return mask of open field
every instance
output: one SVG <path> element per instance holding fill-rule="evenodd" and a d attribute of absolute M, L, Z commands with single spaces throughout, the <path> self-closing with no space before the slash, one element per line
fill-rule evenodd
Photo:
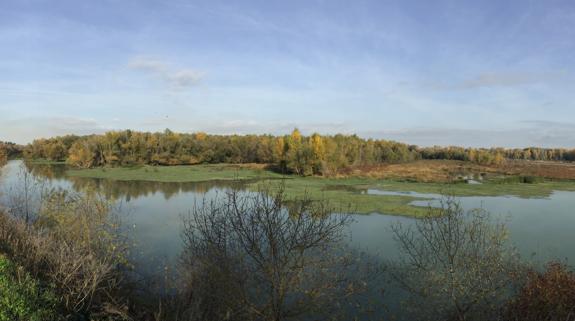
<path fill-rule="evenodd" d="M 490 167 L 455 161 L 419 161 L 414 163 L 388 165 L 375 168 L 364 168 L 351 171 L 345 176 L 332 178 L 316 177 L 285 176 L 266 170 L 264 165 L 247 164 L 243 165 L 205 165 L 158 167 L 103 168 L 80 170 L 67 170 L 66 175 L 73 177 L 96 178 L 124 181 L 144 181 L 181 183 L 226 180 L 258 180 L 247 185 L 250 190 L 258 190 L 267 180 L 284 178 L 284 190 L 290 199 L 300 198 L 305 194 L 314 199 L 329 199 L 335 207 L 345 209 L 349 208 L 358 213 L 381 213 L 397 215 L 419 216 L 425 213 L 428 209 L 409 205 L 412 201 L 427 199 L 406 195 L 376 195 L 368 193 L 369 189 L 428 194 L 447 194 L 457 196 L 491 196 L 548 197 L 554 190 L 575 191 L 575 181 L 556 179 L 561 176 L 570 177 L 575 166 L 562 163 L 540 164 L 521 162 L 503 167 Z M 528 174 L 544 174 L 552 179 L 538 179 L 530 183 L 522 183 L 522 176 Z M 483 184 L 468 184 L 461 181 L 461 177 L 479 177 Z"/>

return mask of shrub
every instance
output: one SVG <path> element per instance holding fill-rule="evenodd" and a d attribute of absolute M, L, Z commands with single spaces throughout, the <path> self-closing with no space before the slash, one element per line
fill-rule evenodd
<path fill-rule="evenodd" d="M 518 320 L 527 321 L 541 321 L 552 320 L 571 321 L 575 320 L 575 273 L 565 265 L 558 262 L 550 262 L 544 272 L 530 271 L 528 274 L 527 281 L 514 299 L 510 301 L 506 309 L 506 319 L 510 321 Z"/>
<path fill-rule="evenodd" d="M 531 176 L 509 176 L 497 180 L 494 182 L 501 184 L 536 184 L 540 183 L 544 181 L 543 178 L 539 177 Z"/>
<path fill-rule="evenodd" d="M 55 191 L 44 203 L 35 223 L 29 224 L 22 220 L 0 212 L 0 251 L 7 254 L 10 259 L 23 267 L 34 277 L 54 285 L 54 291 L 61 299 L 63 307 L 73 315 L 108 313 L 104 310 L 114 310 L 116 315 L 121 314 L 122 308 L 117 308 L 120 302 L 117 290 L 122 278 L 121 268 L 123 263 L 121 255 L 124 251 L 122 241 L 116 238 L 110 228 L 108 218 L 104 213 L 110 209 L 107 203 L 92 196 L 68 195 Z"/>

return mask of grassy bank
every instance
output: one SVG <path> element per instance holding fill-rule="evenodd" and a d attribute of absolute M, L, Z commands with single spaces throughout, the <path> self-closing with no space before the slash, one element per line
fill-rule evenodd
<path fill-rule="evenodd" d="M 285 176 L 266 170 L 262 166 L 248 165 L 227 165 L 208 165 L 155 167 L 103 168 L 80 170 L 67 170 L 66 175 L 76 177 L 108 179 L 122 181 L 145 181 L 174 183 L 215 181 L 220 180 L 260 180 L 248 184 L 248 189 L 257 190 L 262 182 L 271 179 L 285 178 L 285 192 L 289 198 L 297 198 L 306 193 L 313 199 L 328 198 L 336 207 L 353 209 L 356 213 L 380 213 L 397 215 L 416 216 L 422 215 L 427 209 L 410 205 L 411 201 L 430 199 L 425 196 L 417 197 L 406 195 L 375 195 L 367 193 L 369 189 L 403 192 L 414 192 L 424 194 L 448 194 L 458 196 L 513 196 L 526 198 L 537 197 L 548 197 L 554 190 L 567 191 L 575 191 L 575 181 L 542 179 L 532 180 L 517 176 L 493 176 L 480 184 L 433 182 L 415 182 L 411 180 L 397 180 L 365 176 L 336 178 Z"/>
<path fill-rule="evenodd" d="M 58 299 L 51 289 L 41 286 L 41 283 L 33 278 L 22 268 L 18 266 L 1 254 L 0 255 L 0 321 L 25 320 L 32 321 L 55 320 L 63 319 L 63 317 L 58 317 L 57 309 L 58 305 Z"/>

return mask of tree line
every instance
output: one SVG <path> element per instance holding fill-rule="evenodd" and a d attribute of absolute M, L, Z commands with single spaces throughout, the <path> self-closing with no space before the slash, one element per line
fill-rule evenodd
<path fill-rule="evenodd" d="M 121 166 L 142 164 L 153 165 L 187 165 L 205 163 L 259 163 L 272 164 L 279 170 L 300 175 L 332 175 L 344 168 L 352 166 L 369 166 L 387 163 L 408 162 L 421 159 L 433 159 L 469 161 L 484 165 L 495 165 L 507 160 L 575 161 L 575 150 L 538 148 L 532 147 L 523 149 L 443 147 L 420 147 L 392 141 L 377 139 L 365 139 L 355 135 L 320 135 L 316 133 L 308 136 L 303 136 L 298 129 L 294 129 L 291 134 L 282 136 L 264 135 L 212 135 L 200 132 L 196 133 L 176 133 L 167 129 L 163 132 L 150 133 L 129 130 L 119 131 L 111 131 L 101 135 L 79 136 L 71 135 L 35 140 L 23 149 L 24 157 L 31 159 L 44 159 L 54 161 L 64 161 L 73 166 L 84 168 L 104 166 Z"/>

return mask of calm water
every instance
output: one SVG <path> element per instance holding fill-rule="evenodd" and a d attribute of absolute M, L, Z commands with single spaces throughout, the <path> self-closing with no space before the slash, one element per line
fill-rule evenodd
<path fill-rule="evenodd" d="M 174 263 L 182 248 L 180 235 L 182 215 L 186 215 L 194 206 L 203 200 L 220 196 L 236 184 L 230 183 L 183 183 L 121 182 L 106 180 L 64 177 L 64 166 L 36 166 L 26 169 L 35 176 L 46 178 L 49 185 L 77 191 L 81 191 L 87 188 L 98 188 L 119 202 L 125 225 L 132 230 L 136 247 L 135 259 L 140 272 L 145 275 L 160 273 L 166 263 Z M 511 240 L 525 258 L 532 258 L 540 262 L 552 259 L 560 259 L 575 263 L 575 192 L 555 192 L 549 198 L 529 199 L 510 197 L 466 197 L 460 198 L 463 207 L 468 209 L 481 207 L 508 220 Z M 351 245 L 360 249 L 371 255 L 386 258 L 392 258 L 398 255 L 390 230 L 390 224 L 400 221 L 409 224 L 413 219 L 374 213 L 370 215 L 355 215 L 356 222 L 351 226 Z M 12 161 L 2 169 L 0 180 L 0 190 L 7 194 L 11 187 L 18 184 L 18 174 L 22 166 L 21 161 Z M 398 192 L 368 190 L 373 194 L 394 194 Z M 414 196 L 435 198 L 439 195 L 410 193 Z M 421 207 L 430 205 L 429 201 L 413 202 Z M 433 206 L 437 201 L 430 201 Z"/>

